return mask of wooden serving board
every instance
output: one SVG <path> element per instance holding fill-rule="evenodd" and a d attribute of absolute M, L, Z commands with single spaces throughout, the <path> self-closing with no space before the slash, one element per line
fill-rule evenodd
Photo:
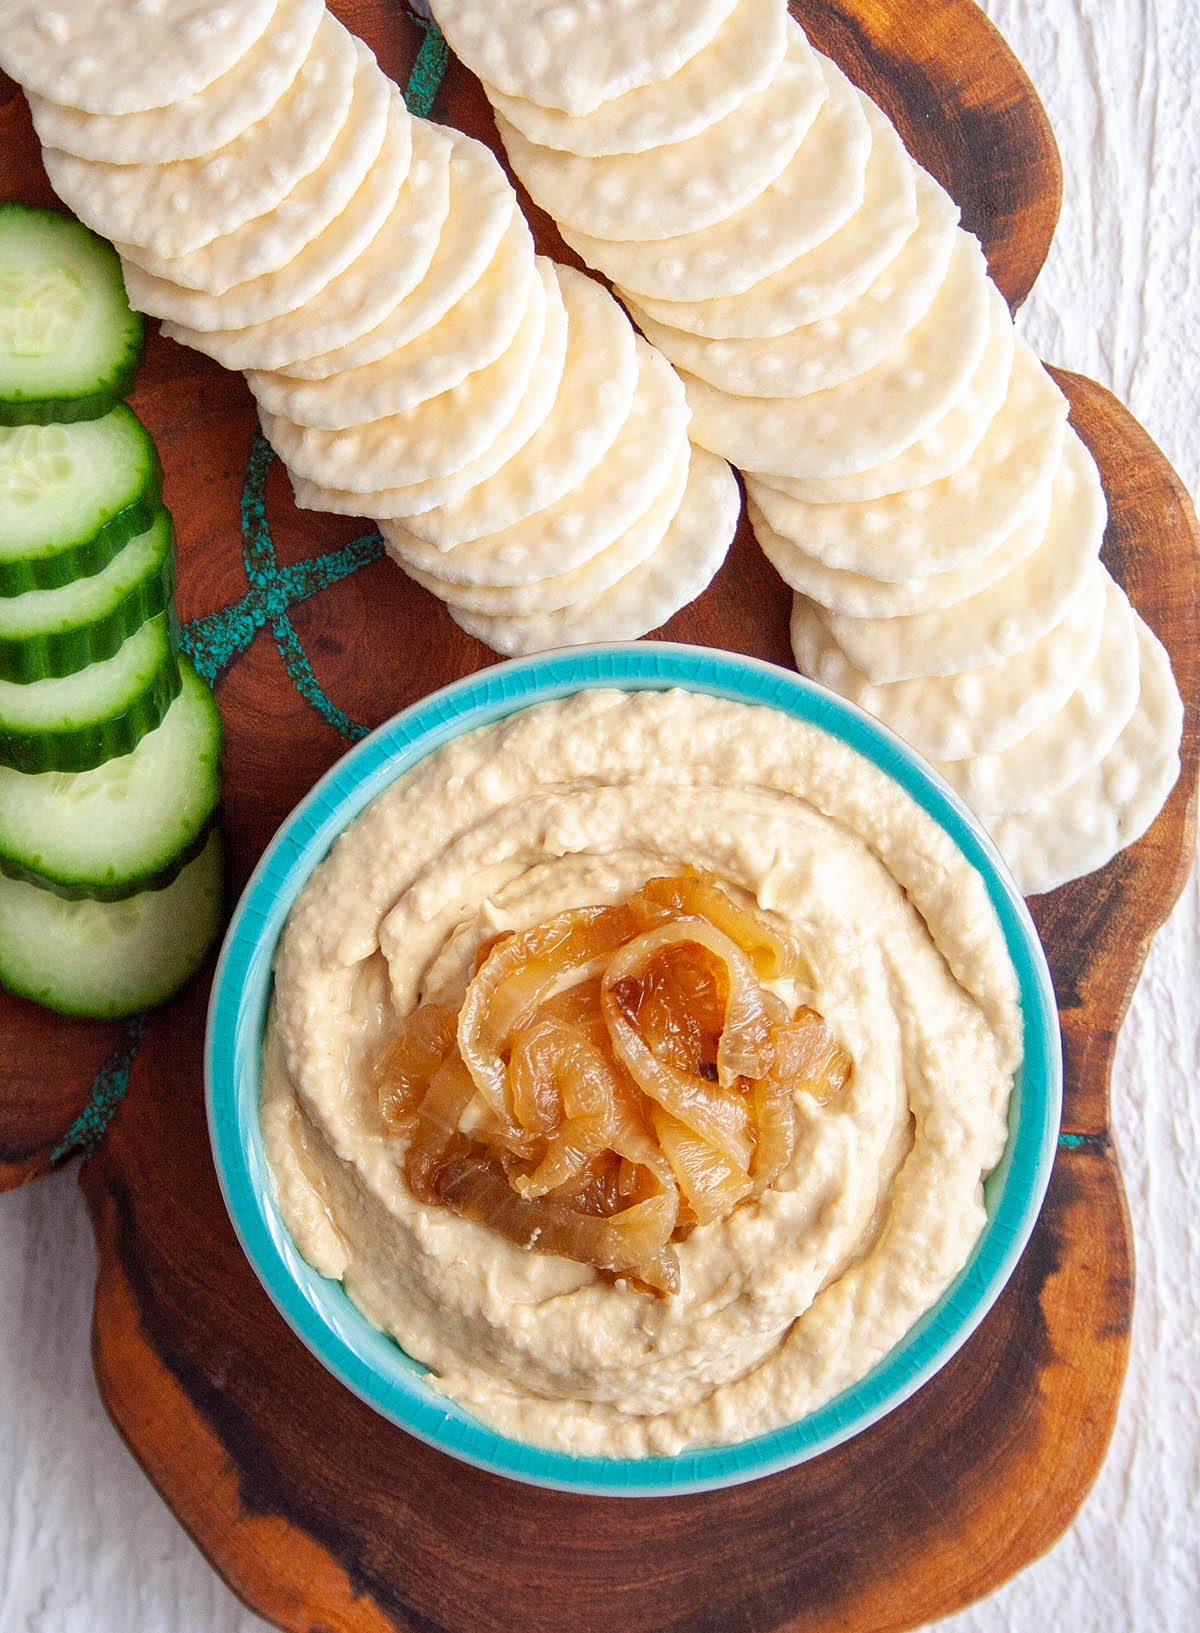
<path fill-rule="evenodd" d="M 106 1105 L 124 1093 L 107 1132 L 80 1170 L 100 1252 L 93 1345 L 98 1382 L 112 1418 L 170 1505 L 235 1591 L 281 1627 L 312 1633 L 708 1633 L 846 1629 L 895 1633 L 956 1609 L 995 1587 L 1057 1540 L 1098 1471 L 1111 1432 L 1128 1350 L 1133 1274 L 1124 1194 L 1109 1135 L 1109 1080 L 1115 1037 L 1151 938 L 1181 889 L 1195 838 L 1200 644 L 1195 617 L 1200 529 L 1180 482 L 1138 424 L 1094 382 L 1062 373 L 1077 428 L 1099 461 L 1111 509 L 1104 559 L 1170 649 L 1188 708 L 1182 778 L 1149 834 L 1101 872 L 1033 902 L 1055 977 L 1065 1043 L 1066 1099 L 1058 1159 L 1042 1218 L 1005 1294 L 962 1352 L 909 1402 L 858 1439 L 794 1470 L 728 1492 L 653 1501 L 591 1499 L 539 1491 L 469 1470 L 392 1428 L 323 1372 L 277 1316 L 239 1250 L 218 1192 L 204 1125 L 201 1056 L 207 977 L 142 1027 L 67 1022 L 0 994 L 0 1185 L 24 1182 L 94 1133 Z M 384 559 L 365 524 L 296 512 L 283 473 L 256 440 L 250 399 L 240 379 L 155 335 L 132 403 L 159 441 L 180 542 L 179 606 L 193 653 L 214 677 L 226 727 L 226 824 L 235 890 L 292 804 L 357 735 L 438 685 L 494 660 Z M 806 0 L 794 8 L 815 39 L 893 115 L 916 154 L 950 186 L 1014 306 L 1036 278 L 1057 217 L 1060 171 L 1044 114 L 1018 66 L 971 0 Z M 789 595 L 743 528 L 714 586 L 659 633 L 789 663 Z M 50 198 L 22 98 L 0 79 L 0 197 Z M 424 36 L 395 3 L 335 4 L 403 86 Z M 434 114 L 487 139 L 495 134 L 479 89 L 452 63 Z M 533 212 L 541 247 L 569 259 L 546 220 Z"/>

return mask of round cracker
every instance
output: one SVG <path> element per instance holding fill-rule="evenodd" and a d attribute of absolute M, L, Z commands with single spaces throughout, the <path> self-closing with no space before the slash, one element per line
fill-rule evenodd
<path fill-rule="evenodd" d="M 250 371 L 246 378 L 260 406 L 295 423 L 326 429 L 340 429 L 403 412 L 458 385 L 470 374 L 487 366 L 509 348 L 527 308 L 535 273 L 532 235 L 514 200 L 509 228 L 483 274 L 435 324 L 378 359 L 312 381 L 281 373 Z"/>
<path fill-rule="evenodd" d="M 294 79 L 264 120 L 237 135 L 228 146 L 200 157 L 171 163 L 112 164 L 93 161 L 51 148 L 42 153 L 45 167 L 57 194 L 88 225 L 105 237 L 149 249 L 155 256 L 180 257 L 272 210 L 324 161 L 347 120 L 359 53 L 353 36 L 327 12 Z"/>
<path fill-rule="evenodd" d="M 411 120 L 397 92 L 389 95 L 384 140 L 364 179 L 343 210 L 322 228 L 313 222 L 317 232 L 286 265 L 214 293 L 182 286 L 148 271 L 122 254 L 122 267 L 128 298 L 139 310 L 202 331 L 224 330 L 264 321 L 294 310 L 313 298 L 351 264 L 376 235 L 396 203 L 407 174 L 411 149 Z"/>
<path fill-rule="evenodd" d="M 23 86 L 60 103 L 95 113 L 117 115 L 167 106 L 200 91 L 226 73 L 268 29 L 277 0 L 240 0 L 237 5 L 214 6 L 210 0 L 157 0 L 139 7 L 134 21 L 128 0 L 90 0 L 57 6 L 44 0 L 6 0 L 0 46 L 0 66 Z"/>
<path fill-rule="evenodd" d="M 160 108 L 115 115 L 92 113 L 26 91 L 36 132 L 44 147 L 58 148 L 82 158 L 117 164 L 162 164 L 199 157 L 227 145 L 244 130 L 266 116 L 292 82 L 310 48 L 319 23 L 326 14 L 322 0 L 278 0 L 266 30 L 227 71 L 197 93 L 174 102 L 166 118 Z"/>
<path fill-rule="evenodd" d="M 773 530 L 828 567 L 893 582 L 950 572 L 993 553 L 1049 491 L 1062 457 L 1068 409 L 1067 401 L 1027 344 L 1019 339 L 1008 395 L 969 462 L 941 481 L 880 499 L 848 503 L 811 504 L 793 498 L 766 482 L 754 482 L 755 500 Z"/>
<path fill-rule="evenodd" d="M 535 145 L 499 115 L 496 123 L 512 168 L 533 199 L 556 220 L 596 237 L 642 241 L 663 239 L 724 220 L 768 187 L 798 150 L 825 97 L 824 79 L 816 56 L 799 29 L 791 31 L 788 52 L 777 73 L 720 120 L 686 140 L 644 152 L 589 158 Z"/>
<path fill-rule="evenodd" d="M 742 396 L 802 396 L 849 380 L 880 363 L 925 314 L 945 279 L 958 228 L 959 209 L 940 186 L 924 172 L 917 173 L 919 222 L 897 255 L 864 294 L 837 313 L 769 339 L 702 339 L 660 324 L 629 299 L 630 310 L 644 333 L 674 364 L 726 393 Z"/>
<path fill-rule="evenodd" d="M 931 677 L 876 686 L 843 654 L 813 605 L 796 595 L 791 620 L 791 641 L 798 668 L 878 718 L 932 760 L 949 760 L 1005 749 L 1034 729 L 1066 702 L 1099 644 L 1104 575 L 1096 570 L 1091 583 L 1060 625 L 1000 665 L 947 677 Z"/>
<path fill-rule="evenodd" d="M 293 472 L 328 488 L 356 490 L 364 495 L 458 470 L 484 451 L 513 416 L 536 365 L 549 304 L 561 300 L 551 264 L 541 257 L 526 313 L 511 345 L 494 362 L 470 375 L 452 389 L 403 412 L 337 431 L 303 427 L 260 408 L 260 420 L 268 441 Z"/>
<path fill-rule="evenodd" d="M 486 83 L 508 94 L 581 116 L 636 87 L 668 79 L 712 39 L 733 9 L 734 0 L 632 0 L 607 0 L 599 7 L 590 0 L 511 0 L 499 10 L 490 0 L 436 0 L 432 10 L 455 55 Z"/>
<path fill-rule="evenodd" d="M 842 384 L 795 398 L 732 397 L 681 371 L 693 415 L 693 439 L 745 470 L 788 475 L 838 475 L 871 467 L 891 457 L 934 425 L 963 392 L 983 353 L 988 336 L 990 284 L 977 240 L 959 231 L 946 277 L 926 314 L 879 365 Z"/>
<path fill-rule="evenodd" d="M 409 513 L 405 528 L 416 539 L 442 552 L 511 527 L 574 492 L 596 466 L 605 460 L 633 412 L 643 366 L 644 343 L 639 343 L 622 309 L 599 283 L 570 268 L 555 266 L 567 322 L 566 351 L 553 405 L 537 430 L 515 454 L 486 479 L 444 503 Z M 682 405 L 682 393 L 676 382 L 673 392 Z M 657 450 L 650 451 L 648 464 L 657 459 Z"/>
<path fill-rule="evenodd" d="M 1106 756 L 1131 718 L 1139 696 L 1140 668 L 1136 618 L 1124 593 L 1108 575 L 1100 638 L 1096 651 L 1067 702 L 1033 731 L 1002 752 L 942 762 L 937 769 L 985 824 L 1005 813 L 1020 813 L 1059 792 Z"/>
<path fill-rule="evenodd" d="M 934 611 L 950 606 L 1003 577 L 1040 544 L 1046 531 L 1044 518 L 1027 519 L 988 554 L 954 571 L 894 582 L 828 567 L 771 527 L 756 500 L 762 485 L 752 477 L 746 479 L 747 514 L 758 543 L 787 585 L 828 610 L 857 618 L 886 618 Z"/>
<path fill-rule="evenodd" d="M 989 312 L 986 342 L 976 370 L 944 416 L 925 435 L 874 467 L 833 478 L 791 477 L 771 472 L 755 473 L 770 486 L 803 502 L 850 503 L 878 499 L 929 485 L 954 473 L 971 458 L 1006 397 L 1015 356 L 1015 335 L 1008 306 L 997 288 L 989 284 L 987 297 Z"/>
<path fill-rule="evenodd" d="M 602 458 L 562 497 L 501 530 L 448 549 L 421 540 L 403 525 L 411 540 L 409 558 L 449 582 L 470 586 L 525 586 L 578 567 L 612 545 L 647 509 L 688 442 L 686 409 L 677 379 L 660 355 L 640 340 L 638 385 L 629 417 Z"/>
<path fill-rule="evenodd" d="M 585 156 L 638 152 L 685 140 L 725 116 L 746 96 L 762 88 L 782 62 L 788 41 L 788 11 L 778 0 L 738 0 L 711 40 L 665 81 L 635 88 L 602 103 L 587 115 L 575 116 L 527 99 L 507 95 L 494 86 L 484 87 L 498 114 L 530 140 L 542 146 Z"/>
<path fill-rule="evenodd" d="M 492 476 L 518 454 L 543 425 L 555 403 L 566 352 L 568 326 L 564 300 L 560 297 L 549 303 L 543 335 L 528 384 L 511 420 L 482 453 L 456 470 L 416 482 L 363 493 L 320 484 L 291 471 L 289 475 L 298 507 L 380 519 L 410 517 L 435 506 L 449 505 Z M 630 394 L 635 369 L 631 364 Z"/>
<path fill-rule="evenodd" d="M 402 160 L 405 172 L 410 158 L 411 125 L 399 95 L 392 82 L 383 75 L 366 45 L 354 40 L 356 63 L 351 101 L 346 118 L 326 156 L 274 208 L 180 257 L 160 255 L 149 243 L 117 241 L 119 252 L 148 272 L 185 287 L 220 296 L 236 285 L 282 269 L 345 208 L 381 153 L 389 128 L 394 148 L 393 163 Z"/>
<path fill-rule="evenodd" d="M 513 218 L 521 219 L 510 181 L 489 148 L 457 131 L 445 130 L 450 144 L 447 205 L 434 251 L 423 278 L 413 284 L 398 282 L 392 268 L 381 269 L 383 291 L 394 293 L 394 302 L 375 323 L 364 325 L 342 345 L 305 357 L 283 371 L 298 378 L 319 380 L 339 371 L 375 361 L 409 342 L 438 323 L 483 276 L 503 275 L 494 264 L 506 235 L 520 230 Z M 414 120 L 414 142 L 424 132 L 440 134 L 438 126 Z M 532 276 L 531 261 L 525 271 Z"/>
<path fill-rule="evenodd" d="M 705 589 L 726 556 L 737 526 L 740 504 L 738 482 L 726 463 L 693 446 L 689 476 L 681 504 L 657 548 L 636 567 L 602 593 L 588 601 L 553 612 L 517 618 L 471 613 L 451 607 L 451 616 L 467 632 L 505 655 L 516 655 L 561 645 L 636 639 L 660 625 Z"/>
<path fill-rule="evenodd" d="M 1147 830 L 1179 777 L 1183 708 L 1166 650 L 1140 618 L 1136 620 L 1139 654 L 1139 700 L 1129 720 L 1106 755 L 1065 787 L 1024 809 L 994 818 L 990 824 L 993 838 L 1024 894 L 1039 894 L 1098 869 Z"/>
<path fill-rule="evenodd" d="M 1107 505 L 1093 458 L 1074 431 L 1068 428 L 1041 542 L 1005 576 L 957 603 L 938 611 L 899 617 L 858 619 L 831 612 L 825 615 L 831 634 L 848 657 L 875 685 L 932 675 L 947 675 L 994 665 L 1033 642 L 1059 623 L 1092 575 L 1107 523 Z M 1043 524 L 1036 511 L 1027 524 L 1036 529 Z"/>
<path fill-rule="evenodd" d="M 599 238 L 560 223 L 562 236 L 587 264 L 604 272 L 614 284 L 637 295 L 680 301 L 692 301 L 738 293 L 827 239 L 853 215 L 863 201 L 872 137 L 860 93 L 828 59 L 818 57 L 827 93 L 810 130 L 785 168 L 770 185 L 733 214 L 711 226 L 648 242 Z"/>
<path fill-rule="evenodd" d="M 640 310 L 659 323 L 708 339 L 773 338 L 840 312 L 867 289 L 897 255 L 917 225 L 916 177 L 920 174 L 888 118 L 865 96 L 860 102 L 871 131 L 871 147 L 866 167 L 862 202 L 844 224 L 829 237 L 739 293 L 695 301 L 660 300 L 646 294 L 635 297 Z"/>
<path fill-rule="evenodd" d="M 593 600 L 645 560 L 661 541 L 682 500 L 691 461 L 691 444 L 683 438 L 666 482 L 641 515 L 633 520 L 613 542 L 573 568 L 521 585 L 479 585 L 458 583 L 439 574 L 436 553 L 420 546 L 392 523 L 381 528 L 389 553 L 417 582 L 451 605 L 466 611 L 492 615 L 521 616 L 551 612 Z"/>
<path fill-rule="evenodd" d="M 162 333 L 212 356 L 230 369 L 278 369 L 321 356 L 371 330 L 421 283 L 435 256 L 449 208 L 451 159 L 457 133 L 445 132 L 426 120 L 412 121 L 412 155 L 406 176 L 392 205 L 377 230 L 349 264 L 294 309 L 240 327 L 204 330 L 164 320 Z M 333 239 L 345 217 L 354 210 L 355 200 L 326 232 L 321 242 Z M 237 289 L 224 298 L 227 304 L 239 295 Z M 311 245 L 299 258 L 304 261 L 312 249 Z"/>

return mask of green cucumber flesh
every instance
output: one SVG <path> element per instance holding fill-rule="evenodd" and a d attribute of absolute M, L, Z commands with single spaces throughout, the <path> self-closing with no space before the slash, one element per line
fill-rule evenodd
<path fill-rule="evenodd" d="M 131 387 L 144 347 L 144 319 L 130 308 L 116 250 L 77 220 L 62 213 L 10 201 L 0 204 L 0 425 L 41 424 L 91 419 L 106 413 Z"/>
<path fill-rule="evenodd" d="M 70 675 L 23 684 L 0 680 L 0 764 L 24 772 L 87 770 L 133 749 L 145 734 L 159 724 L 180 688 L 180 674 L 172 637 L 172 610 L 142 624 L 111 657 Z"/>
<path fill-rule="evenodd" d="M 69 896 L 115 900 L 149 888 L 163 888 L 201 846 L 216 814 L 220 796 L 221 718 L 211 691 L 186 658 L 180 658 L 181 689 L 162 721 L 127 754 L 109 759 L 94 769 L 74 773 L 48 772 L 32 775 L 0 767 L 0 871 Z"/>
<path fill-rule="evenodd" d="M 55 588 L 101 570 L 119 548 L 150 525 L 160 490 L 161 468 L 149 434 L 126 404 L 117 405 L 101 418 L 69 424 L 0 426 L 0 596 L 13 597 L 34 589 Z"/>
<path fill-rule="evenodd" d="M 0 876 L 0 982 L 12 992 L 65 1014 L 111 1019 L 129 1015 L 168 1000 L 200 965 L 220 929 L 223 906 L 223 854 L 219 829 L 214 829 L 204 849 L 163 889 L 145 891 L 118 901 L 70 900 L 26 882 Z"/>
<path fill-rule="evenodd" d="M 25 683 L 66 675 L 114 655 L 125 639 L 146 620 L 162 612 L 169 603 L 174 587 L 173 531 L 168 513 L 159 506 L 149 529 L 128 541 L 101 571 L 55 589 L 31 590 L 18 597 L 0 598 L 0 680 Z"/>

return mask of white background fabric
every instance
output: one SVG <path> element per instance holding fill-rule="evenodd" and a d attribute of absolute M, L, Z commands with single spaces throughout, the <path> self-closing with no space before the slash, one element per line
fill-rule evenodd
<path fill-rule="evenodd" d="M 938 1625 L 940 1633 L 1025 1633 L 1038 1628 L 1087 1633 L 1189 1633 L 1200 1624 L 1200 1101 L 1200 893 L 1194 875 L 1177 910 L 1157 939 L 1120 1042 L 1114 1090 L 1115 1122 L 1136 1241 L 1139 1274 L 1131 1367 L 1111 1454 L 1076 1524 L 1053 1551 L 989 1599 Z M 1200 125 L 1190 93 L 1200 81 L 1200 7 L 1195 0 L 985 0 L 985 7 L 1013 46 L 1047 105 L 1064 158 L 1063 218 L 1049 260 L 1019 323 L 1042 357 L 1103 381 L 1134 410 L 1195 493 L 1200 486 Z M 225 1588 L 159 1499 L 107 1420 L 96 1395 L 88 1356 L 95 1252 L 73 1169 L 0 1200 L 0 1627 L 6 1633 L 247 1633 L 265 1626 Z"/>

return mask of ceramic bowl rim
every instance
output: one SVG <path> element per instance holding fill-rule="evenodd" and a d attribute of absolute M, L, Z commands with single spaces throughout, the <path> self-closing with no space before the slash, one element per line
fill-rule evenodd
<path fill-rule="evenodd" d="M 535 1485 L 594 1495 L 631 1496 L 679 1495 L 730 1486 L 793 1466 L 846 1441 L 901 1404 L 958 1351 L 1000 1295 L 1036 1222 L 1054 1159 L 1061 1107 L 1061 1047 L 1052 981 L 1032 918 L 1004 863 L 965 806 L 907 744 L 862 711 L 800 675 L 759 659 L 698 646 L 644 641 L 565 649 L 496 664 L 440 688 L 385 722 L 337 761 L 290 813 L 266 848 L 234 911 L 214 975 L 205 1040 L 206 1107 L 217 1175 L 235 1231 L 258 1278 L 292 1330 L 330 1372 L 377 1411 L 421 1440 L 477 1467 Z M 643 1459 L 580 1457 L 525 1444 L 493 1431 L 424 1382 L 423 1369 L 361 1316 L 339 1283 L 321 1277 L 301 1258 L 273 1202 L 258 1116 L 259 1057 L 276 943 L 295 897 L 336 836 L 390 782 L 445 741 L 546 699 L 604 685 L 631 690 L 678 687 L 776 708 L 830 731 L 900 782 L 982 873 L 1018 976 L 1026 1055 L 1014 1085 L 1005 1153 L 984 1186 L 989 1219 L 964 1268 L 935 1305 L 861 1381 L 799 1420 L 744 1442 Z"/>

